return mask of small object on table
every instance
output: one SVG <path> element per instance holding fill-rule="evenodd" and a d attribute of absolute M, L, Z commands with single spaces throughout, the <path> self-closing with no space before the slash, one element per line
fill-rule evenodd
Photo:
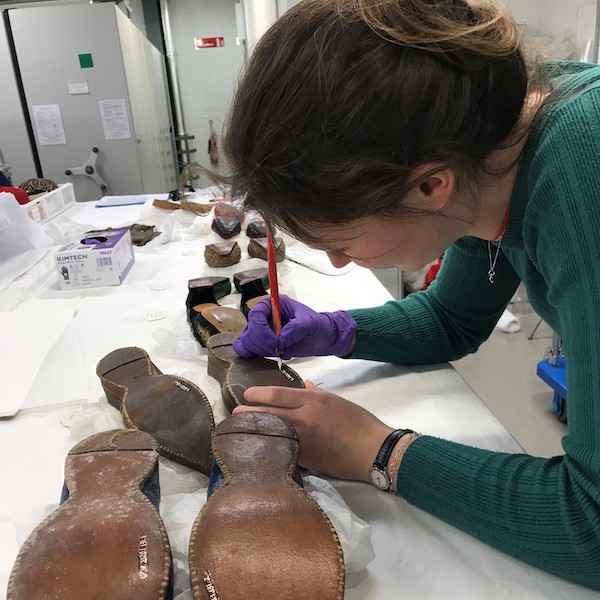
<path fill-rule="evenodd" d="M 261 238 L 251 239 L 248 246 L 248 253 L 250 257 L 264 259 L 266 262 L 267 258 L 267 237 Z M 282 262 L 285 258 L 286 247 L 283 238 L 279 237 L 275 237 L 273 241 L 275 250 L 276 262 Z"/>
<path fill-rule="evenodd" d="M 244 214 L 231 204 L 226 202 L 216 203 L 214 210 L 214 219 L 212 224 L 212 228 L 218 235 L 224 239 L 228 239 L 241 233 L 241 226 L 244 221 Z"/>
<path fill-rule="evenodd" d="M 149 242 L 153 239 L 161 235 L 161 231 L 156 231 L 154 226 L 146 225 L 136 223 L 130 226 L 130 231 L 133 245 L 138 246 L 143 246 Z"/>
<path fill-rule="evenodd" d="M 241 250 L 237 242 L 222 242 L 220 243 L 210 244 L 205 247 L 204 258 L 208 266 L 216 268 L 229 266 L 239 262 L 241 258 Z"/>
<path fill-rule="evenodd" d="M 234 285 L 237 291 L 241 293 L 242 289 L 241 285 L 247 280 L 253 280 L 260 279 L 265 290 L 269 288 L 269 283 L 268 270 L 263 267 L 255 269 L 251 269 L 236 273 L 233 276 Z"/>
<path fill-rule="evenodd" d="M 246 235 L 250 238 L 264 238 L 267 236 L 267 232 L 266 223 L 262 220 L 254 220 L 249 222 L 246 228 Z"/>
<path fill-rule="evenodd" d="M 221 238 L 228 239 L 237 235 L 241 232 L 241 225 L 240 220 L 236 217 L 220 216 L 216 216 L 213 220 L 211 227 Z"/>
<path fill-rule="evenodd" d="M 166 200 L 154 199 L 152 205 L 158 208 L 170 210 L 177 210 L 181 209 L 198 214 L 207 214 L 213 209 L 213 205 L 209 204 L 202 204 L 186 201 L 182 203 L 168 201 Z"/>
<path fill-rule="evenodd" d="M 58 188 L 58 185 L 53 181 L 48 179 L 38 178 L 33 178 L 25 181 L 20 184 L 19 188 L 23 190 L 30 196 L 34 196 L 40 194 L 44 194 Z"/>

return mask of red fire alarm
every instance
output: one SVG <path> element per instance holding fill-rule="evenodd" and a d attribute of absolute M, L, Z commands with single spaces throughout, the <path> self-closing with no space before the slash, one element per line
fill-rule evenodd
<path fill-rule="evenodd" d="M 194 38 L 194 47 L 197 51 L 198 49 L 224 47 L 224 37 L 209 37 L 207 38 Z"/>

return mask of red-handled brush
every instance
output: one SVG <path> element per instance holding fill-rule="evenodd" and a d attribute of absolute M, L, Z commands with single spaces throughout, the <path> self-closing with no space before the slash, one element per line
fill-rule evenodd
<path fill-rule="evenodd" d="M 282 328 L 281 317 L 279 292 L 277 270 L 275 249 L 270 229 L 267 232 L 267 257 L 271 304 L 273 328 L 275 335 L 279 336 Z M 278 346 L 275 350 L 279 369 L 281 371 L 282 365 L 281 350 Z"/>

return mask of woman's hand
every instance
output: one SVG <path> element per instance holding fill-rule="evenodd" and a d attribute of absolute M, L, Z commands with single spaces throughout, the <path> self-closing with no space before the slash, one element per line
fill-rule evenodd
<path fill-rule="evenodd" d="M 300 452 L 299 465 L 325 475 L 333 476 L 340 479 L 369 481 L 369 470 L 386 436 L 393 430 L 363 408 L 339 396 L 316 387 L 311 381 L 305 381 L 306 389 L 266 386 L 256 386 L 246 390 L 244 397 L 250 404 L 237 407 L 233 412 L 254 411 L 269 412 L 277 415 L 293 425 L 297 431 L 300 441 Z"/>
<path fill-rule="evenodd" d="M 331 355 L 346 356 L 352 351 L 356 334 L 356 322 L 346 311 L 326 312 L 317 312 L 305 305 L 286 296 L 280 296 L 282 328 L 279 337 L 275 336 L 272 327 L 272 310 L 269 298 L 262 300 L 249 312 L 247 326 L 233 344 L 233 348 L 237 354 L 245 358 L 256 356 L 276 356 L 276 348 L 282 351 L 282 358 Z"/>

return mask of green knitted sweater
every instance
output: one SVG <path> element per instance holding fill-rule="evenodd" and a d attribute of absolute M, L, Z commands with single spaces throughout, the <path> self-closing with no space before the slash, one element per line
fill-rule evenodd
<path fill-rule="evenodd" d="M 487 451 L 428 436 L 417 439 L 405 454 L 398 475 L 398 490 L 406 500 L 505 552 L 565 578 L 600 590 L 600 67 L 568 62 L 546 64 L 545 69 L 557 85 L 539 115 L 520 163 L 511 201 L 509 222 L 501 244 L 494 285 L 488 282 L 489 260 L 487 242 L 473 238 L 461 238 L 446 253 L 436 281 L 428 290 L 376 308 L 349 311 L 358 323 L 357 340 L 351 357 L 405 364 L 427 364 L 457 359 L 476 350 L 489 336 L 521 280 L 525 284 L 530 302 L 538 314 L 562 337 L 567 364 L 569 433 L 562 440 L 565 455 L 549 459 Z"/>

